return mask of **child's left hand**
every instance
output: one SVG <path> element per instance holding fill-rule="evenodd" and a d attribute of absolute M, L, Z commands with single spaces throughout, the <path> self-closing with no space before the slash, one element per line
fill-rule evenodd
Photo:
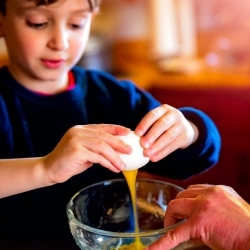
<path fill-rule="evenodd" d="M 151 161 L 155 162 L 160 160 L 179 148 L 183 149 L 187 147 L 196 141 L 198 137 L 199 132 L 196 126 L 185 118 L 183 114 L 177 109 L 173 107 L 166 104 L 162 105 L 150 111 L 140 122 L 135 130 L 136 135 L 143 136 L 141 142 L 141 146 L 145 148 L 144 154 L 150 157 Z"/>

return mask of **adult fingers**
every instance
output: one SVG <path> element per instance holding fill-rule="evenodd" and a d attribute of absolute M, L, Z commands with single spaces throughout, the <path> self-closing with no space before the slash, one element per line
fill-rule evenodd
<path fill-rule="evenodd" d="M 208 188 L 213 186 L 215 185 L 209 184 L 192 184 L 194 185 L 190 185 L 186 188 L 188 189 L 197 188 Z"/>
<path fill-rule="evenodd" d="M 177 200 L 178 199 L 183 198 L 195 198 L 199 195 L 203 193 L 204 193 L 205 189 L 206 190 L 205 188 L 197 187 L 195 188 L 187 189 L 180 192 L 176 195 Z"/>
<path fill-rule="evenodd" d="M 190 191 L 192 190 L 199 189 L 201 190 L 199 191 L 204 193 L 205 192 L 209 194 L 215 192 L 215 190 L 221 190 L 225 191 L 230 194 L 236 197 L 240 197 L 239 195 L 232 187 L 224 185 L 219 185 L 203 184 L 197 184 L 195 185 L 191 185 L 186 189 Z"/>
<path fill-rule="evenodd" d="M 164 220 L 164 226 L 166 227 L 171 226 L 175 224 L 181 220 L 181 219 L 185 219 L 189 218 L 192 213 L 194 209 L 194 199 L 190 198 L 181 198 L 179 199 L 174 199 L 169 202 L 167 208 Z"/>
<path fill-rule="evenodd" d="M 148 250 L 168 250 L 172 249 L 177 246 L 189 240 L 191 235 L 190 228 L 188 223 L 184 222 L 184 223 L 168 231 L 165 235 L 155 242 L 145 249 Z"/>

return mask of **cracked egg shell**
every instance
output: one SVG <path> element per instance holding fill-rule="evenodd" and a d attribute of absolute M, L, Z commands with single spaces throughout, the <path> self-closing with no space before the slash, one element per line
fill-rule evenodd
<path fill-rule="evenodd" d="M 118 153 L 120 157 L 125 164 L 126 166 L 124 171 L 129 171 L 141 168 L 142 167 L 148 163 L 150 159 L 147 157 L 143 155 L 143 149 L 140 144 L 140 141 L 141 137 L 137 136 L 132 130 L 130 133 L 124 136 L 117 136 L 127 144 L 131 146 L 133 151 L 131 152 L 133 153 L 129 154 Z"/>

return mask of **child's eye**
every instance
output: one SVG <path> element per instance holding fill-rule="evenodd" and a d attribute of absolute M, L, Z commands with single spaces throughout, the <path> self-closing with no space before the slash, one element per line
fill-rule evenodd
<path fill-rule="evenodd" d="M 82 29 L 84 27 L 85 23 L 80 23 L 82 24 L 70 24 L 70 26 L 74 29 Z"/>
<path fill-rule="evenodd" d="M 82 27 L 82 25 L 75 24 L 71 24 L 71 27 L 75 29 L 83 28 Z"/>
<path fill-rule="evenodd" d="M 32 28 L 39 29 L 40 29 L 46 26 L 48 24 L 46 22 L 42 23 L 36 23 L 28 21 L 27 20 L 27 25 Z"/>
<path fill-rule="evenodd" d="M 82 17 L 78 18 L 76 17 L 74 18 L 68 22 L 69 26 L 73 29 L 82 29 L 84 28 L 86 23 L 87 23 L 87 19 L 85 16 L 84 18 Z"/>

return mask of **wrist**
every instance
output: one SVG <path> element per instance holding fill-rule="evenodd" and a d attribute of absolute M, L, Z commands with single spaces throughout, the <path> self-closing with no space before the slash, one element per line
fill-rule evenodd
<path fill-rule="evenodd" d="M 197 127 L 193 122 L 189 121 L 190 124 L 194 132 L 194 136 L 192 142 L 192 144 L 196 142 L 198 138 L 199 134 L 199 131 Z"/>
<path fill-rule="evenodd" d="M 50 179 L 48 176 L 48 168 L 46 166 L 46 155 L 45 157 L 35 158 L 34 160 L 36 161 L 34 165 L 34 176 L 35 180 L 37 180 L 39 186 L 42 187 L 46 187 L 54 184 Z"/>
<path fill-rule="evenodd" d="M 40 172 L 42 177 L 41 179 L 43 187 L 51 186 L 57 183 L 53 180 L 53 174 L 50 173 L 52 172 L 51 169 L 52 169 L 51 164 L 52 164 L 50 160 L 50 155 L 43 156 L 45 157 L 40 158 Z"/>

